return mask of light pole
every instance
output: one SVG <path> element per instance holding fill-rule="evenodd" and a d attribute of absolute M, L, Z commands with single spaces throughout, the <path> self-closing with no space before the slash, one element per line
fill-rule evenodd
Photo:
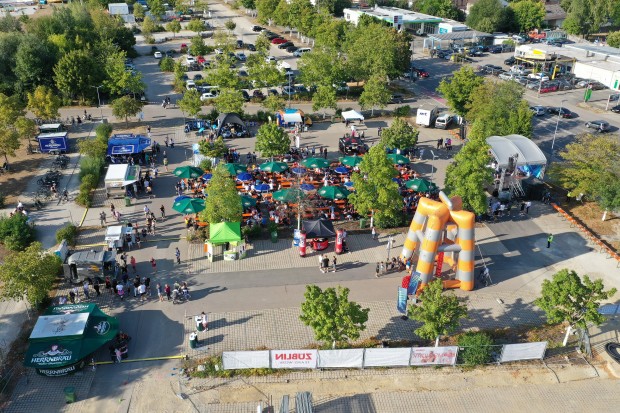
<path fill-rule="evenodd" d="M 558 116 L 556 121 L 556 125 L 554 133 L 551 147 L 552 155 L 553 156 L 554 145 L 556 137 L 559 124 L 559 121 L 561 116 L 562 110 L 564 103 L 567 100 L 562 100 L 561 103 L 561 105 L 558 111 Z"/>
<path fill-rule="evenodd" d="M 91 87 L 96 89 L 97 93 L 98 100 L 98 104 L 100 111 L 101 122 L 103 123 L 103 115 L 101 106 L 101 102 L 100 98 L 99 89 L 103 86 L 101 85 L 99 86 L 91 86 Z"/>
<path fill-rule="evenodd" d="M 291 78 L 292 72 L 288 72 L 287 76 L 288 78 L 288 104 L 289 110 L 291 107 L 291 91 L 292 93 L 291 86 Z"/>

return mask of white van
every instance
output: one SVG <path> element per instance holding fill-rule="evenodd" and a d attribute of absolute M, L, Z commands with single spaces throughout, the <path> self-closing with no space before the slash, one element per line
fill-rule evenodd
<path fill-rule="evenodd" d="M 417 109 L 416 124 L 421 126 L 428 127 L 432 126 L 435 122 L 437 115 L 438 110 L 437 107 L 425 106 L 423 106 Z"/>
<path fill-rule="evenodd" d="M 435 128 L 442 129 L 446 129 L 450 126 L 454 119 L 453 115 L 449 114 L 445 114 L 438 117 L 437 118 L 435 122 Z"/>
<path fill-rule="evenodd" d="M 300 48 L 294 52 L 293 55 L 296 57 L 300 57 L 305 53 L 309 52 L 313 49 L 309 48 Z"/>

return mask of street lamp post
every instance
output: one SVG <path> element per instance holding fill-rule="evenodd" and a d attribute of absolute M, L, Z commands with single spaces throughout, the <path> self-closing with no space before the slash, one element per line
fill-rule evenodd
<path fill-rule="evenodd" d="M 564 103 L 567 100 L 563 100 L 562 99 L 560 108 L 558 112 L 558 116 L 556 121 L 556 125 L 554 133 L 551 147 L 552 155 L 553 155 L 554 146 L 560 119 L 562 110 Z"/>
<path fill-rule="evenodd" d="M 98 86 L 91 86 L 91 87 L 96 89 L 97 92 L 98 104 L 100 111 L 101 122 L 103 123 L 103 115 L 102 110 L 100 97 L 99 90 L 102 86 L 102 85 Z"/>

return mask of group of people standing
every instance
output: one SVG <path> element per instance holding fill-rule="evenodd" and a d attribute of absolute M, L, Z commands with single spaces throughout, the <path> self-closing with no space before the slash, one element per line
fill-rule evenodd
<path fill-rule="evenodd" d="M 322 254 L 320 255 L 319 256 L 319 267 L 321 272 L 323 273 L 332 272 L 336 272 L 337 270 L 337 259 L 336 255 L 333 255 L 333 257 L 331 261 L 331 266 L 330 264 L 330 260 L 327 254 Z"/>

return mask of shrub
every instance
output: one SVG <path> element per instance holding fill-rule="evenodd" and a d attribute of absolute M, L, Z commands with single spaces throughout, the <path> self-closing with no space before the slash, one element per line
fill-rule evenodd
<path fill-rule="evenodd" d="M 409 105 L 405 105 L 399 107 L 394 110 L 394 116 L 397 117 L 406 117 L 410 114 L 411 108 Z"/>
<path fill-rule="evenodd" d="M 242 229 L 242 234 L 245 238 L 246 235 L 249 239 L 255 239 L 261 236 L 262 231 L 259 225 L 254 225 L 252 226 L 244 226 Z"/>
<path fill-rule="evenodd" d="M 77 227 L 73 223 L 68 223 L 56 232 L 56 239 L 57 243 L 61 243 L 63 239 L 67 241 L 68 245 L 75 246 L 76 242 L 76 239 L 78 231 Z"/>
<path fill-rule="evenodd" d="M 98 176 L 97 176 L 93 174 L 86 174 L 82 179 L 81 188 L 86 188 L 89 192 L 95 189 L 96 189 L 98 182 Z"/>
<path fill-rule="evenodd" d="M 211 159 L 203 159 L 200 164 L 199 166 L 202 170 L 206 171 L 210 171 L 212 167 L 212 163 Z"/>
<path fill-rule="evenodd" d="M 164 57 L 164 58 L 160 60 L 159 65 L 161 70 L 165 72 L 173 72 L 174 70 L 174 61 L 175 60 L 170 57 Z"/>
<path fill-rule="evenodd" d="M 103 158 L 95 158 L 88 156 L 86 156 L 81 159 L 80 164 L 80 168 L 79 177 L 83 178 L 89 175 L 95 176 L 95 187 L 103 167 L 105 162 Z"/>
<path fill-rule="evenodd" d="M 34 229 L 28 224 L 28 217 L 20 213 L 16 213 L 12 217 L 6 216 L 0 217 L 0 242 L 8 249 L 12 251 L 22 251 L 34 241 Z"/>
<path fill-rule="evenodd" d="M 148 44 L 155 44 L 155 37 L 150 34 L 145 34 L 144 37 L 145 42 Z"/>
<path fill-rule="evenodd" d="M 492 338 L 488 334 L 480 332 L 467 332 L 459 337 L 457 343 L 460 348 L 458 355 L 458 362 L 467 366 L 474 366 L 491 362 L 491 356 L 493 348 L 492 346 L 494 342 Z"/>
<path fill-rule="evenodd" d="M 90 190 L 86 190 L 86 188 L 81 187 L 78 196 L 74 199 L 77 204 L 87 208 L 91 207 L 92 203 L 90 197 Z"/>

